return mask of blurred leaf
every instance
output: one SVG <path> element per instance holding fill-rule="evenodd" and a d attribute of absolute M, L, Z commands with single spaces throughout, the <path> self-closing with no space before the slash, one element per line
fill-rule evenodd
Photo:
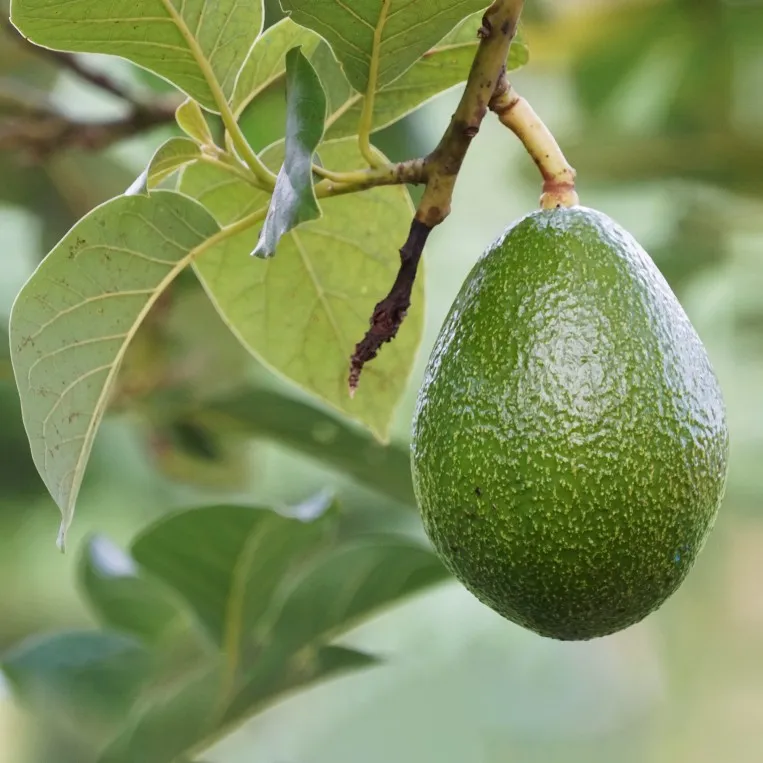
<path fill-rule="evenodd" d="M 593 114 L 599 114 L 618 93 L 626 80 L 639 65 L 654 42 L 661 34 L 673 11 L 668 4 L 658 3 L 648 7 L 638 4 L 618 12 L 619 18 L 613 28 L 613 34 L 600 36 L 574 64 L 574 81 L 581 104 Z M 611 19 L 603 18 L 600 23 L 605 23 Z M 628 19 L 628 23 L 622 23 L 624 18 Z"/>
<path fill-rule="evenodd" d="M 152 656 L 139 642 L 127 636 L 106 632 L 82 632 L 62 633 L 25 642 L 2 660 L 2 670 L 20 701 L 39 716 L 52 717 L 67 726 L 81 729 L 86 726 L 90 734 L 104 734 L 109 726 L 122 720 L 148 680 L 155 666 Z"/>
<path fill-rule="evenodd" d="M 407 449 L 394 444 L 383 446 L 371 437 L 337 418 L 309 405 L 270 391 L 258 389 L 237 393 L 209 404 L 212 411 L 229 416 L 243 431 L 272 440 L 313 458 L 402 503 L 415 505 L 410 472 L 410 457 Z"/>
<path fill-rule="evenodd" d="M 236 724 L 267 706 L 283 695 L 319 682 L 340 676 L 345 673 L 379 665 L 378 658 L 352 649 L 336 646 L 326 646 L 295 657 L 284 651 L 280 645 L 275 644 L 266 649 L 243 685 L 227 707 L 223 720 L 225 726 Z"/>
<path fill-rule="evenodd" d="M 380 130 L 398 121 L 436 96 L 467 80 L 479 41 L 477 31 L 481 25 L 482 11 L 470 17 L 429 51 L 406 72 L 392 83 L 380 89 L 376 96 L 374 105 L 373 130 Z M 337 138 L 356 134 L 364 99 L 362 94 L 352 93 L 334 109 L 328 123 L 327 138 Z M 529 56 L 528 46 L 519 34 L 512 44 L 507 62 L 507 70 L 512 71 L 526 64 Z M 332 72 L 331 61 L 327 57 L 323 63 L 323 76 L 338 84 L 337 101 L 342 88 L 338 73 Z"/>
<path fill-rule="evenodd" d="M 196 101 L 187 98 L 176 110 L 176 120 L 179 126 L 188 136 L 201 145 L 214 145 L 214 139 L 211 132 L 203 112 Z"/>
<path fill-rule="evenodd" d="M 347 393 L 348 365 L 355 344 L 364 334 L 375 305 L 395 280 L 399 264 L 399 248 L 406 239 L 413 211 L 407 191 L 401 187 L 389 187 L 321 201 L 324 218 L 306 224 L 284 237 L 273 259 L 258 263 L 247 256 L 253 250 L 255 231 L 235 237 L 196 260 L 195 269 L 221 314 L 242 342 L 260 361 L 350 417 L 366 425 L 377 436 L 386 440 L 398 401 L 405 390 L 421 339 L 424 312 L 423 277 L 417 279 L 410 312 L 395 342 L 386 346 L 378 359 L 366 371 L 363 384 L 353 400 Z M 202 202 L 225 225 L 267 202 L 267 195 L 253 193 L 250 185 L 223 175 L 214 168 L 195 164 L 184 170 L 180 190 Z M 355 140 L 345 140 L 322 143 L 321 157 L 326 166 L 350 167 L 362 162 Z M 266 162 L 278 164 L 283 150 L 276 146 L 265 154 Z"/>
<path fill-rule="evenodd" d="M 218 506 L 187 511 L 161 520 L 139 536 L 132 546 L 132 554 L 136 561 L 182 596 L 193 610 L 216 644 L 228 653 L 229 659 L 237 662 L 243 650 L 251 644 L 255 628 L 263 625 L 262 621 L 271 603 L 271 597 L 284 578 L 312 552 L 323 544 L 327 524 L 321 521 L 307 522 L 286 518 L 266 509 L 255 509 L 243 506 Z"/>
<path fill-rule="evenodd" d="M 235 114 L 239 115 L 271 85 L 285 77 L 286 65 L 285 57 L 288 51 L 301 46 L 304 54 L 308 57 L 321 41 L 315 33 L 296 24 L 288 18 L 282 20 L 267 30 L 252 48 L 237 78 L 231 104 Z"/>
<path fill-rule="evenodd" d="M 385 607 L 449 577 L 447 570 L 432 552 L 403 538 L 374 538 L 341 548 L 306 571 L 287 594 L 274 628 L 275 639 L 280 645 L 289 644 L 293 649 L 319 639 L 328 640 L 358 624 L 360 620 Z"/>
<path fill-rule="evenodd" d="M 160 698 L 141 710 L 130 722 L 128 729 L 116 739 L 98 759 L 98 763 L 167 763 L 185 755 L 196 761 L 195 753 L 202 751 L 235 726 L 288 692 L 355 670 L 375 664 L 375 659 L 362 653 L 339 647 L 320 648 L 312 659 L 299 661 L 275 647 L 263 653 L 256 670 L 251 673 L 249 680 L 235 697 L 220 696 L 220 686 L 225 683 L 220 667 L 205 670 L 180 688 Z"/>
<path fill-rule="evenodd" d="M 137 636 L 142 640 L 154 644 L 160 644 L 177 635 L 189 622 L 188 614 L 170 591 L 158 582 L 147 578 L 131 557 L 104 537 L 94 537 L 86 544 L 80 564 L 80 585 L 93 611 L 104 626 Z"/>
<path fill-rule="evenodd" d="M 193 249 L 219 230 L 213 219 L 193 200 L 171 192 L 159 192 L 151 196 L 120 197 L 97 208 L 75 226 L 42 263 L 20 293 L 13 307 L 10 332 L 15 375 L 21 398 L 24 420 L 36 465 L 63 514 L 59 543 L 63 543 L 73 512 L 89 454 L 123 356 L 141 321 L 164 289 L 188 263 Z"/>
<path fill-rule="evenodd" d="M 329 42 L 344 67 L 348 80 L 357 91 L 364 92 L 368 89 L 372 58 L 378 61 L 377 89 L 395 80 L 469 14 L 485 8 L 485 0 L 411 0 L 392 0 L 388 5 L 380 0 L 355 0 L 350 7 L 340 0 L 282 0 L 282 6 L 297 23 L 314 30 Z"/>
<path fill-rule="evenodd" d="M 326 100 L 320 80 L 311 65 L 298 47 L 286 54 L 286 65 L 287 114 L 283 164 L 279 172 L 266 218 L 253 254 L 262 258 L 268 258 L 274 255 L 277 247 L 284 235 L 301 224 L 320 218 L 321 212 L 314 192 L 312 165 L 315 152 L 323 136 L 326 113 Z"/>
<path fill-rule="evenodd" d="M 229 97 L 233 91 L 236 75 L 262 28 L 263 18 L 262 1 L 219 0 L 213 4 L 200 0 L 185 0 L 178 9 L 172 0 L 138 0 L 116 4 L 105 4 L 100 0 L 71 0 L 52 9 L 50 0 L 13 0 L 12 20 L 22 33 L 35 43 L 58 50 L 119 55 L 167 79 L 210 111 L 218 111 L 214 92 L 219 89 L 224 97 Z"/>
<path fill-rule="evenodd" d="M 174 687 L 137 710 L 134 715 L 127 718 L 124 729 L 98 757 L 98 763 L 169 763 L 189 752 L 205 739 L 213 735 L 217 727 L 219 689 L 222 679 L 220 667 L 214 666 L 200 670 L 178 687 Z"/>
<path fill-rule="evenodd" d="M 581 176 L 591 181 L 599 180 L 620 185 L 671 178 L 714 183 L 730 190 L 760 195 L 760 177 L 763 170 L 763 139 L 757 134 L 733 131 L 677 135 L 643 136 L 605 134 L 590 129 L 579 143 L 569 145 L 566 152 Z"/>
<path fill-rule="evenodd" d="M 196 411 L 168 422 L 160 411 L 160 421 L 148 420 L 152 425 L 150 432 L 150 450 L 155 467 L 170 479 L 202 489 L 214 489 L 229 492 L 240 492 L 251 486 L 251 459 L 244 438 L 229 420 L 208 411 Z"/>

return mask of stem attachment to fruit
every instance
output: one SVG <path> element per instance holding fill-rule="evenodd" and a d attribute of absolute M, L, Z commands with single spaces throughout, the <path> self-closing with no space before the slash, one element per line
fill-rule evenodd
<path fill-rule="evenodd" d="M 528 102 L 517 93 L 503 73 L 488 106 L 498 117 L 502 124 L 509 128 L 519 138 L 539 169 L 543 177 L 543 191 L 540 201 L 541 208 L 546 209 L 575 206 L 579 204 L 579 198 L 575 186 L 576 172 L 566 159 L 555 138 Z"/>
<path fill-rule="evenodd" d="M 376 305 L 366 336 L 357 344 L 350 363 L 349 384 L 350 395 L 355 395 L 363 365 L 375 357 L 382 345 L 395 337 L 407 312 L 419 262 L 428 236 L 432 229 L 444 221 L 450 213 L 453 192 L 458 174 L 473 139 L 477 134 L 505 69 L 511 44 L 515 36 L 524 0 L 495 0 L 485 13 L 479 35 L 480 41 L 463 94 L 447 129 L 435 150 L 425 159 L 421 174 L 427 185 L 417 209 L 408 240 L 401 250 L 401 266 L 394 284 L 387 297 Z"/>

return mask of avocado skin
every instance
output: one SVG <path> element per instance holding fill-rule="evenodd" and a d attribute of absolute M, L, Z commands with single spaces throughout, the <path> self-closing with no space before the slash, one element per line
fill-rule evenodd
<path fill-rule="evenodd" d="M 607 216 L 585 207 L 537 211 L 514 224 L 486 251 L 467 278 L 444 323 L 428 363 L 413 422 L 412 465 L 414 487 L 427 534 L 448 568 L 475 596 L 504 617 L 543 636 L 564 640 L 585 640 L 613 633 L 638 622 L 659 607 L 682 583 L 711 531 L 726 487 L 728 435 L 722 394 L 704 347 L 666 281 L 636 240 Z"/>

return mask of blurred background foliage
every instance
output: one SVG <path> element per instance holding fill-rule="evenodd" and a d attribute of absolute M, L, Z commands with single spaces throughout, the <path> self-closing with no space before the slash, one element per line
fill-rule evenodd
<path fill-rule="evenodd" d="M 387 664 L 321 685 L 277 704 L 205 755 L 208 761 L 262 763 L 461 763 L 758 762 L 763 759 L 763 469 L 763 9 L 759 0 L 529 0 L 523 22 L 532 62 L 512 79 L 548 123 L 578 171 L 581 198 L 626 225 L 652 254 L 679 296 L 709 350 L 725 391 L 732 435 L 731 470 L 726 501 L 714 534 L 688 582 L 661 611 L 622 634 L 582 645 L 547 642 L 503 621 L 450 581 L 374 618 L 345 639 L 354 648 L 385 656 Z M 510 221 L 534 208 L 539 190 L 534 168 L 512 137 L 488 119 L 459 179 L 452 217 L 433 234 L 429 248 L 427 338 L 389 450 L 381 448 L 274 379 L 243 353 L 221 324 L 190 275 L 179 282 L 145 324 L 122 374 L 114 409 L 96 443 L 66 557 L 55 552 L 56 510 L 34 469 L 21 422 L 5 338 L 0 346 L 0 574 L 2 581 L 0 649 L 41 631 L 89 627 L 94 621 L 77 588 L 84 538 L 97 530 L 125 547 L 142 527 L 174 508 L 221 501 L 243 501 L 285 509 L 328 487 L 345 507 L 339 533 L 348 538 L 383 532 L 422 537 L 411 494 L 406 447 L 411 412 L 426 356 L 448 307 L 474 260 Z M 76 220 L 100 202 L 124 191 L 171 128 L 163 127 L 94 152 L 70 150 L 35 157 L 18 150 L 0 152 L 0 316 L 6 324 L 13 297 L 35 265 Z M 0 138 L 18 106 L 18 96 L 42 97 L 72 119 L 101 120 L 120 116 L 121 105 L 0 30 Z M 0 763 L 81 763 L 81 749 L 59 730 L 22 713 L 0 686 Z M 458 97 L 451 92 L 378 137 L 379 146 L 394 159 L 424 153 L 434 144 Z M 95 58 L 93 64 L 133 87 L 164 91 L 162 82 L 120 61 Z M 253 118 L 247 128 L 254 144 L 266 144 L 273 127 Z M 278 18 L 277 2 L 268 2 L 270 22 Z"/>

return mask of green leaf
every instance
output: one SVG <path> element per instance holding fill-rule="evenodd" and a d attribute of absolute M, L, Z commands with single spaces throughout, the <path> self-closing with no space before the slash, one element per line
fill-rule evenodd
<path fill-rule="evenodd" d="M 153 457 L 154 466 L 171 480 L 202 489 L 239 494 L 251 487 L 252 460 L 243 437 L 232 422 L 204 411 L 193 411 L 168 421 L 164 401 L 157 401 L 153 408 L 146 411 L 150 428 L 146 434 Z"/>
<path fill-rule="evenodd" d="M 263 18 L 262 0 L 215 0 L 117 0 L 108 3 L 101 0 L 70 0 L 57 4 L 50 0 L 12 0 L 11 20 L 27 38 L 40 45 L 57 50 L 118 55 L 167 79 L 207 109 L 217 112 L 219 99 L 228 98 L 232 94 L 237 74 L 262 28 Z"/>
<path fill-rule="evenodd" d="M 286 17 L 271 27 L 260 37 L 252 48 L 238 76 L 231 101 L 231 105 L 235 115 L 239 116 L 246 108 L 274 83 L 284 78 L 286 69 L 286 53 L 296 47 L 301 47 L 304 54 L 308 57 L 319 44 L 320 39 L 315 33 L 296 24 Z"/>
<path fill-rule="evenodd" d="M 331 48 L 325 41 L 321 42 L 312 55 L 310 60 L 317 73 L 324 87 L 328 102 L 328 114 L 336 119 L 335 113 L 349 107 L 348 101 L 356 102 L 362 100 L 363 96 L 355 92 L 347 80 L 341 66 L 335 57 Z"/>
<path fill-rule="evenodd" d="M 222 667 L 215 667 L 204 670 L 185 684 L 146 706 L 131 720 L 127 728 L 98 759 L 98 763 L 166 763 L 185 756 L 191 759 L 241 723 L 288 693 L 340 675 L 376 664 L 376 659 L 361 652 L 340 647 L 324 647 L 299 660 L 272 644 L 262 652 L 255 669 L 251 671 L 238 692 L 230 697 L 220 694 L 220 687 L 225 684 Z"/>
<path fill-rule="evenodd" d="M 255 509 L 243 506 L 218 506 L 186 511 L 162 520 L 138 537 L 132 547 L 132 555 L 144 568 L 180 594 L 190 606 L 215 643 L 235 662 L 252 640 L 254 631 L 270 607 L 273 594 L 286 575 L 312 551 L 322 545 L 327 525 L 320 521 L 307 522 L 286 518 L 266 509 Z"/>
<path fill-rule="evenodd" d="M 282 239 L 275 258 L 262 262 L 247 257 L 254 247 L 256 233 L 242 234 L 209 251 L 195 263 L 197 273 L 223 318 L 246 347 L 264 364 L 338 410 L 368 427 L 378 437 L 386 441 L 398 401 L 405 391 L 422 336 L 424 311 L 423 272 L 417 280 L 411 308 L 396 340 L 385 347 L 378 359 L 365 370 L 364 383 L 352 400 L 347 393 L 348 362 L 355 345 L 365 334 L 372 311 L 394 281 L 399 267 L 399 249 L 407 237 L 413 210 L 406 188 L 388 187 L 321 201 L 323 218 L 300 227 Z M 250 186 L 211 167 L 195 164 L 184 170 L 180 190 L 202 202 L 222 223 L 228 223 L 267 202 L 267 195 L 254 193 Z M 362 162 L 355 140 L 323 142 L 320 156 L 327 167 L 353 167 Z M 277 147 L 263 155 L 266 161 L 277 166 L 282 154 Z"/>
<path fill-rule="evenodd" d="M 184 101 L 176 110 L 176 120 L 179 127 L 192 139 L 200 145 L 214 145 L 214 139 L 210 130 L 209 125 L 202 111 L 197 102 L 189 98 Z"/>
<path fill-rule="evenodd" d="M 374 106 L 373 131 L 380 130 L 398 121 L 436 96 L 462 83 L 467 79 L 479 41 L 477 31 L 481 25 L 482 11 L 468 18 L 455 30 L 430 50 L 403 75 L 377 93 Z M 327 138 L 337 138 L 356 134 L 364 98 L 361 94 L 353 93 L 338 109 L 334 110 L 328 121 Z M 507 62 L 507 71 L 515 70 L 526 64 L 529 57 L 527 45 L 519 35 L 512 44 Z"/>
<path fill-rule="evenodd" d="M 101 205 L 76 224 L 39 266 L 15 300 L 10 321 L 10 334 L 15 376 L 21 399 L 23 417 L 36 466 L 63 514 L 59 544 L 64 542 L 89 455 L 123 357 L 140 324 L 159 296 L 191 259 L 194 250 L 220 228 L 197 202 L 176 193 L 161 191 L 150 196 L 121 197 Z"/>
<path fill-rule="evenodd" d="M 389 84 L 403 73 L 468 15 L 486 7 L 486 0 L 391 0 L 388 4 L 380 0 L 355 0 L 351 3 L 340 0 L 282 0 L 282 6 L 298 24 L 314 30 L 329 42 L 343 66 L 350 84 L 359 92 L 365 92 L 368 88 L 373 60 L 378 63 L 377 89 Z"/>
<path fill-rule="evenodd" d="M 270 391 L 257 389 L 240 392 L 213 402 L 209 406 L 210 410 L 230 417 L 230 421 L 254 436 L 270 439 L 315 459 L 353 478 L 362 484 L 405 504 L 415 505 L 410 469 L 410 456 L 407 448 L 394 444 L 385 446 L 358 429 L 312 406 Z"/>
<path fill-rule="evenodd" d="M 148 190 L 153 190 L 162 182 L 187 165 L 201 157 L 202 153 L 198 144 L 189 138 L 181 137 L 172 137 L 157 149 L 148 166 L 145 178 L 145 185 Z"/>
<path fill-rule="evenodd" d="M 285 601 L 274 627 L 274 637 L 277 642 L 295 649 L 301 645 L 320 639 L 329 640 L 354 626 L 375 612 L 423 589 L 448 578 L 447 570 L 432 552 L 403 538 L 372 538 L 346 546 L 319 560 L 314 567 L 308 568 L 285 597 Z"/>
<path fill-rule="evenodd" d="M 273 644 L 264 651 L 254 668 L 247 677 L 242 687 L 230 701 L 223 719 L 223 724 L 229 726 L 237 724 L 260 711 L 284 695 L 320 682 L 354 671 L 378 665 L 380 661 L 377 657 L 345 647 L 331 646 L 308 650 L 296 657 L 277 644 Z"/>
<path fill-rule="evenodd" d="M 2 670 L 20 701 L 37 715 L 51 717 L 69 727 L 80 728 L 85 724 L 91 734 L 105 733 L 108 727 L 121 720 L 148 681 L 155 666 L 152 656 L 139 642 L 127 636 L 106 632 L 83 632 L 62 633 L 28 641 L 8 654 L 2 662 Z"/>
<path fill-rule="evenodd" d="M 197 674 L 191 676 L 179 686 L 175 686 L 138 709 L 134 715 L 128 718 L 123 730 L 98 757 L 98 763 L 167 763 L 187 754 L 206 739 L 214 736 L 217 729 L 216 717 L 219 713 L 219 689 L 222 682 L 222 668 L 216 665 L 201 669 Z"/>
<path fill-rule="evenodd" d="M 147 578 L 130 556 L 103 537 L 94 537 L 86 544 L 80 565 L 80 585 L 93 611 L 104 626 L 134 635 L 152 644 L 166 643 L 169 639 L 177 636 L 189 623 L 188 614 L 173 594 L 157 581 Z"/>
<path fill-rule="evenodd" d="M 321 212 L 314 192 L 312 165 L 315 152 L 323 136 L 326 113 L 326 100 L 322 85 L 314 69 L 298 47 L 287 53 L 286 62 L 287 113 L 284 162 L 279 172 L 268 212 L 253 254 L 264 259 L 273 256 L 280 241 L 289 231 L 306 222 L 320 218 Z"/>

